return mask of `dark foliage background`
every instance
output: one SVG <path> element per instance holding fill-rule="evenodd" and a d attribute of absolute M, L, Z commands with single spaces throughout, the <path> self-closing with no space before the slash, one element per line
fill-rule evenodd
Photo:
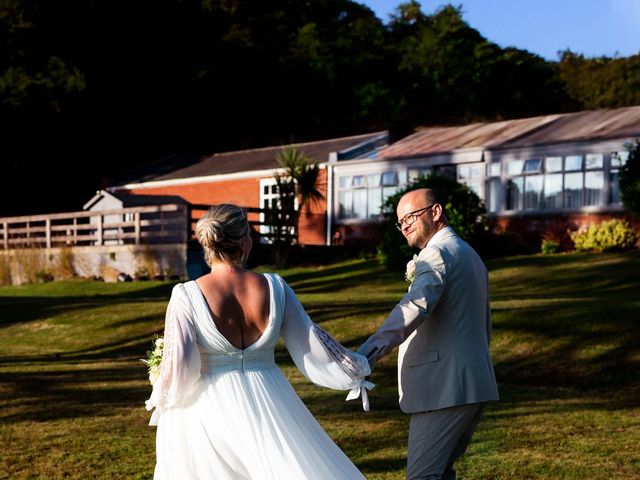
<path fill-rule="evenodd" d="M 420 125 L 451 124 L 639 103 L 640 57 L 588 59 L 567 50 L 553 63 L 523 50 L 498 47 L 465 22 L 459 9 L 447 5 L 432 15 L 425 15 L 416 1 L 400 4 L 395 15 L 385 25 L 369 8 L 348 0 L 135 0 L 0 0 L 0 162 L 0 215 L 78 210 L 91 195 L 130 168 L 172 154 L 189 155 L 311 140 L 390 129 L 393 141 Z"/>

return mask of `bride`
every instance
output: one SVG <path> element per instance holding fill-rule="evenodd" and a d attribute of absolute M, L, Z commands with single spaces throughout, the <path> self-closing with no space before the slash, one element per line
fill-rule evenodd
<path fill-rule="evenodd" d="M 211 270 L 209 274 L 174 287 L 166 314 L 163 356 L 159 376 L 146 403 L 148 411 L 155 408 L 149 424 L 157 426 L 155 479 L 215 479 L 244 480 L 283 479 L 364 479 L 363 475 L 333 442 L 304 405 L 274 361 L 274 348 L 281 335 L 296 365 L 308 379 L 320 386 L 350 391 L 348 399 L 357 397 L 362 391 L 363 405 L 368 409 L 366 389 L 373 387 L 364 378 L 371 372 L 366 358 L 344 348 L 310 320 L 291 288 L 276 274 L 256 274 L 242 268 L 252 246 L 248 221 L 243 210 L 233 204 L 214 205 L 197 223 L 196 234 Z"/>

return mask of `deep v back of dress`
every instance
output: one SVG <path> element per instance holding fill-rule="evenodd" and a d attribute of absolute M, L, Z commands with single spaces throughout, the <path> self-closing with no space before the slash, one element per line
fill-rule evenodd
<path fill-rule="evenodd" d="M 207 308 L 208 314 L 203 320 L 212 322 L 219 333 L 234 347 L 241 350 L 246 348 L 256 342 L 264 333 L 269 324 L 271 309 L 271 304 L 270 300 L 273 295 L 273 288 L 268 276 L 244 272 L 241 279 L 239 289 L 230 282 L 224 285 L 219 285 L 218 282 L 225 281 L 213 275 L 200 278 L 194 282 Z"/>

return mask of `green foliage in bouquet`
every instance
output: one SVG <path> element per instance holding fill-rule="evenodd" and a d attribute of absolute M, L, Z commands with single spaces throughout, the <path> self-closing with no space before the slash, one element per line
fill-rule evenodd
<path fill-rule="evenodd" d="M 148 366 L 148 374 L 151 385 L 153 385 L 159 376 L 164 346 L 164 339 L 160 336 L 155 336 L 152 342 L 152 349 L 146 351 L 147 358 L 140 360 Z"/>

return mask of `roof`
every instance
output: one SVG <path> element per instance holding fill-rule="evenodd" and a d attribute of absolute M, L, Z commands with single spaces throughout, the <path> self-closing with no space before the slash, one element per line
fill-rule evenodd
<path fill-rule="evenodd" d="M 506 148 L 528 147 L 580 141 L 596 141 L 621 138 L 628 138 L 640 135 L 640 106 L 622 108 L 550 115 L 488 123 L 476 123 L 463 126 L 425 128 L 397 142 L 380 152 L 379 157 L 385 159 L 418 157 L 451 152 L 456 150 L 473 149 L 488 150 Z"/>
<path fill-rule="evenodd" d="M 122 208 L 141 206 L 163 205 L 174 204 L 184 204 L 188 203 L 181 197 L 176 195 L 145 195 L 129 194 L 117 192 L 111 192 L 103 190 L 100 190 L 83 206 L 83 210 L 89 210 L 103 198 L 109 196 L 114 198 L 122 203 Z"/>
<path fill-rule="evenodd" d="M 329 162 L 331 153 L 336 153 L 338 159 L 350 159 L 365 156 L 377 148 L 388 143 L 388 131 L 381 131 L 372 133 L 312 142 L 301 143 L 211 154 L 198 157 L 174 155 L 146 165 L 127 174 L 119 183 L 136 183 L 189 178 L 234 173 L 274 169 L 279 167 L 276 158 L 277 154 L 289 148 L 294 148 L 305 155 L 311 160 L 318 163 Z M 370 144 L 370 149 L 362 147 Z"/>

